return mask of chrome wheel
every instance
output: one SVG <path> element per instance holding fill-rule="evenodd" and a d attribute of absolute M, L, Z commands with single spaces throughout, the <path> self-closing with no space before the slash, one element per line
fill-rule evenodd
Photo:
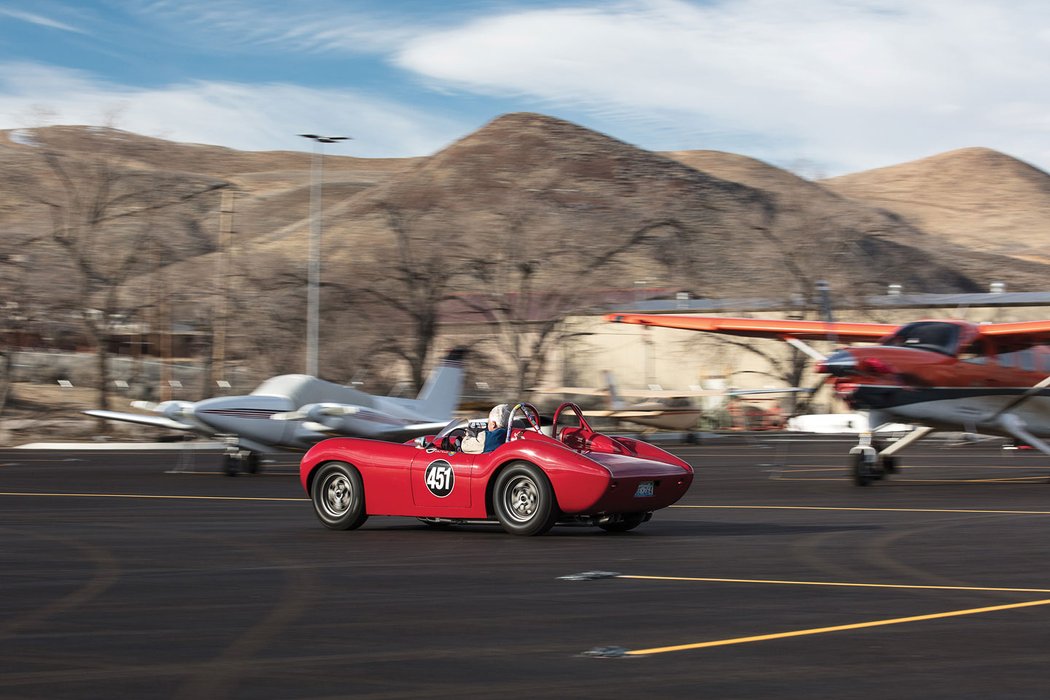
<path fill-rule="evenodd" d="M 537 485 L 532 479 L 525 475 L 518 475 L 512 479 L 505 493 L 505 502 L 508 515 L 516 521 L 523 523 L 528 521 L 535 516 L 538 508 L 539 492 Z"/>
<path fill-rule="evenodd" d="M 519 461 L 510 464 L 499 472 L 493 487 L 492 510 L 505 531 L 512 534 L 529 536 L 545 533 L 554 525 L 559 514 L 556 498 L 549 479 L 541 469 L 530 463 Z"/>
<path fill-rule="evenodd" d="M 323 483 L 322 488 L 323 498 L 321 504 L 327 515 L 334 518 L 342 517 L 349 510 L 353 493 L 353 488 L 348 477 L 341 473 L 331 474 Z"/>
<path fill-rule="evenodd" d="M 351 465 L 339 461 L 320 466 L 316 476 L 312 481 L 310 492 L 315 512 L 320 521 L 328 528 L 341 530 L 354 529 L 364 523 L 368 516 L 365 507 L 365 499 L 364 486 L 359 472 Z"/>

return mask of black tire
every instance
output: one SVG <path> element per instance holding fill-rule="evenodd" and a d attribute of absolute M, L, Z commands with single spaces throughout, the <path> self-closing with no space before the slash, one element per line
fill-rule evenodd
<path fill-rule="evenodd" d="M 552 487 L 547 477 L 537 466 L 524 462 L 514 462 L 499 473 L 493 488 L 493 509 L 498 520 L 505 531 L 511 534 L 527 536 L 539 535 L 548 532 L 556 521 L 559 514 Z"/>
<path fill-rule="evenodd" d="M 612 521 L 598 523 L 598 527 L 607 532 L 614 533 L 620 533 L 632 530 L 647 520 L 646 513 L 633 513 L 623 514 L 620 519 Z"/>
<path fill-rule="evenodd" d="M 246 473 L 255 475 L 261 471 L 261 461 L 258 453 L 250 452 L 243 458 L 243 466 Z"/>
<path fill-rule="evenodd" d="M 869 485 L 874 478 L 872 466 L 863 453 L 858 453 L 851 456 L 851 464 L 852 474 L 855 485 L 863 487 Z"/>
<path fill-rule="evenodd" d="M 897 456 L 889 456 L 881 457 L 880 461 L 882 469 L 886 474 L 893 474 L 898 472 L 898 465 Z"/>
<path fill-rule="evenodd" d="M 311 484 L 311 499 L 318 518 L 328 529 L 341 530 L 357 529 L 366 521 L 368 516 L 365 509 L 365 497 L 362 480 L 357 470 L 349 464 L 338 462 L 332 462 L 320 467 Z"/>
<path fill-rule="evenodd" d="M 223 467 L 223 471 L 226 476 L 233 477 L 237 476 L 240 470 L 240 462 L 235 455 L 229 454 L 224 455 Z"/>

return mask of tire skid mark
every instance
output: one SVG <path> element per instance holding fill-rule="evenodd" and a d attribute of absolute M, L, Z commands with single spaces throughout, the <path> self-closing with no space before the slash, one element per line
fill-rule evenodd
<path fill-rule="evenodd" d="M 92 563 L 95 568 L 91 578 L 75 590 L 36 609 L 21 614 L 0 624 L 0 640 L 14 636 L 25 629 L 30 628 L 58 614 L 70 611 L 99 596 L 117 582 L 121 575 L 121 568 L 118 561 L 108 549 L 74 537 L 48 535 L 33 531 L 4 528 L 4 530 L 16 536 L 68 546 L 78 551 L 84 560 Z"/>

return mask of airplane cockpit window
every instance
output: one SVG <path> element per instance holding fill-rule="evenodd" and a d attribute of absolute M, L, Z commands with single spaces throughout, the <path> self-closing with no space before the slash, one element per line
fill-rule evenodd
<path fill-rule="evenodd" d="M 998 355 L 998 362 L 1001 367 L 1015 367 L 1025 371 L 1035 371 L 1036 367 L 1036 358 L 1034 350 L 1031 347 L 1020 350 L 1001 352 Z"/>
<path fill-rule="evenodd" d="M 989 353 L 989 349 L 986 343 L 983 339 L 979 338 L 958 353 L 958 360 L 973 364 L 987 364 Z"/>
<path fill-rule="evenodd" d="M 939 322 L 917 322 L 903 326 L 892 336 L 882 343 L 887 346 L 908 347 L 934 351 L 949 354 L 954 354 L 957 348 L 959 337 L 959 328 L 955 324 Z"/>

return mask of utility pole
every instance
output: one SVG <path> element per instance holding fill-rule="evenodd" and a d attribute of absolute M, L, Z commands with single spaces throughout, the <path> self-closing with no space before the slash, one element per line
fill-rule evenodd
<path fill-rule="evenodd" d="M 219 245 L 220 253 L 217 266 L 218 297 L 214 313 L 212 355 L 209 388 L 214 389 L 220 380 L 225 379 L 225 367 L 226 347 L 229 307 L 230 281 L 233 236 L 234 194 L 232 190 L 227 189 L 222 191 L 219 224 Z"/>
<path fill-rule="evenodd" d="M 310 217 L 311 228 L 309 242 L 307 303 L 307 340 L 305 370 L 306 374 L 317 377 L 319 372 L 318 363 L 320 285 L 322 220 L 323 144 L 337 143 L 351 138 L 342 136 L 325 136 L 314 134 L 299 134 L 314 141 L 314 149 L 311 172 Z"/>

